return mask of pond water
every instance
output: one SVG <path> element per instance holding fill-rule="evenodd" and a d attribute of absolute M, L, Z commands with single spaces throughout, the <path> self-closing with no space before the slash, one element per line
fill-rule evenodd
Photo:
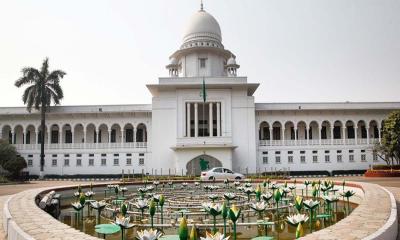
<path fill-rule="evenodd" d="M 295 196 L 302 196 L 303 200 L 312 199 L 305 196 L 305 186 L 301 184 L 291 185 L 291 190 L 278 201 L 278 212 L 276 208 L 276 203 L 273 196 L 268 202 L 266 209 L 260 213 L 250 208 L 250 204 L 257 202 L 254 192 L 250 194 L 250 199 L 243 189 L 243 182 L 242 187 L 236 188 L 232 183 L 228 186 L 224 184 L 211 184 L 218 187 L 212 191 L 204 189 L 208 182 L 197 186 L 190 182 L 186 187 L 179 183 L 172 185 L 160 185 L 156 188 L 143 194 L 139 193 L 138 188 L 145 188 L 145 185 L 125 185 L 127 191 L 123 194 L 119 191 L 117 195 L 113 187 L 95 187 L 91 190 L 96 194 L 90 199 L 100 201 L 104 201 L 108 204 L 99 217 L 96 209 L 86 206 L 79 214 L 70 204 L 78 199 L 73 196 L 77 189 L 61 191 L 61 212 L 59 216 L 60 221 L 91 236 L 103 237 L 95 232 L 95 225 L 115 222 L 114 221 L 122 202 L 126 203 L 128 207 L 128 214 L 131 218 L 131 223 L 135 224 L 134 227 L 125 231 L 126 235 L 125 239 L 136 239 L 137 231 L 150 228 L 150 218 L 148 209 L 144 210 L 143 215 L 134 205 L 140 198 L 151 199 L 155 196 L 161 194 L 165 195 L 165 203 L 163 209 L 163 225 L 161 225 L 161 210 L 158 205 L 154 219 L 154 226 L 166 235 L 174 235 L 178 234 L 179 223 L 182 216 L 187 216 L 190 232 L 192 224 L 196 224 L 199 236 L 205 237 L 205 231 L 212 232 L 213 228 L 213 217 L 204 210 L 203 203 L 212 202 L 208 195 L 216 195 L 215 203 L 222 203 L 226 201 L 223 195 L 228 192 L 235 194 L 236 198 L 230 201 L 229 205 L 235 204 L 242 211 L 237 223 L 237 239 L 249 239 L 259 236 L 268 236 L 283 240 L 294 239 L 296 235 L 296 227 L 287 223 L 287 216 L 298 213 L 293 205 Z M 331 191 L 321 192 L 314 198 L 320 202 L 314 213 L 315 220 L 311 222 L 309 220 L 302 225 L 305 234 L 328 227 L 347 216 L 357 205 L 343 201 L 339 194 L 341 187 L 333 187 Z M 327 196 L 339 195 L 339 201 L 329 204 L 321 197 L 325 194 Z M 223 219 L 220 214 L 216 218 L 217 231 L 223 233 Z M 226 231 L 227 235 L 231 235 L 234 231 L 228 216 Z M 121 239 L 121 232 L 109 235 L 105 239 Z M 274 193 L 271 189 L 261 187 L 262 194 L 267 192 Z M 301 212 L 309 216 L 310 212 L 303 206 Z M 89 192 L 90 188 L 82 188 L 82 193 Z M 257 184 L 252 184 L 253 191 L 257 188 Z M 311 189 L 308 185 L 307 191 L 310 195 Z M 154 186 L 147 183 L 147 187 Z M 268 223 L 262 226 L 261 222 Z M 281 189 L 285 187 L 276 185 Z M 326 213 L 330 216 L 322 216 Z M 120 201 L 114 200 L 123 199 Z"/>

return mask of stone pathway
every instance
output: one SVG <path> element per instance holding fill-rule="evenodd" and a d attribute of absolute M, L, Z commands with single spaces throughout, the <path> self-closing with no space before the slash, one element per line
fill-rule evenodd
<path fill-rule="evenodd" d="M 88 184 L 91 182 L 89 181 L 84 182 L 82 181 L 31 181 L 33 182 L 29 182 L 20 184 L 12 184 L 0 185 L 0 196 L 5 195 L 11 195 L 27 190 L 35 188 L 52 187 L 71 185 L 77 185 L 81 184 L 83 185 Z M 100 182 L 93 182 L 94 184 L 97 183 L 102 183 Z"/>
<path fill-rule="evenodd" d="M 306 240 L 355 240 L 362 239 L 375 232 L 382 226 L 385 224 L 391 211 L 391 204 L 389 195 L 385 191 L 374 184 L 364 183 L 356 183 L 362 186 L 365 192 L 364 198 L 369 200 L 363 202 L 347 217 L 330 227 L 318 231 L 300 238 Z"/>
<path fill-rule="evenodd" d="M 396 200 L 398 214 L 398 218 L 400 215 L 400 188 L 392 187 L 387 187 L 388 190 L 391 191 L 394 196 Z M 398 220 L 399 228 L 399 234 L 398 232 L 397 240 L 400 240 L 400 220 Z"/>

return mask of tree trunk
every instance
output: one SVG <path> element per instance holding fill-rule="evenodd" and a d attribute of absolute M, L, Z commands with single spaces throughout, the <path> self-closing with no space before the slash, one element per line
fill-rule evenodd
<path fill-rule="evenodd" d="M 45 155 L 44 151 L 45 139 L 45 111 L 46 113 L 45 88 L 43 83 L 42 90 L 42 96 L 41 115 L 41 129 L 42 133 L 41 138 L 41 143 L 40 162 L 40 178 L 43 179 L 44 175 L 44 171 Z M 48 139 L 49 141 L 51 140 L 49 139 Z"/>

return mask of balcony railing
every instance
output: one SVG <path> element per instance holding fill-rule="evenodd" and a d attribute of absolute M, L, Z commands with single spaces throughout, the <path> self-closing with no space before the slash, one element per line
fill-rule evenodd
<path fill-rule="evenodd" d="M 232 138 L 230 137 L 224 137 L 220 136 L 222 137 L 196 137 L 198 138 L 193 137 L 189 137 L 177 138 L 177 145 L 197 145 L 212 144 L 221 145 L 225 144 L 227 145 L 232 144 Z"/>
<path fill-rule="evenodd" d="M 53 144 L 45 144 L 45 149 L 97 149 L 101 149 L 114 148 L 112 149 L 121 148 L 147 148 L 148 146 L 147 142 L 132 142 L 130 143 L 65 143 L 57 144 L 59 143 Z M 19 150 L 40 150 L 40 144 L 14 144 L 15 147 Z"/>
<path fill-rule="evenodd" d="M 294 140 L 259 140 L 259 146 L 297 146 L 318 145 L 372 145 L 378 143 L 379 143 L 379 139 L 372 138 L 370 139 L 366 139 L 361 139 L 348 139 L 314 139 L 306 140 L 308 139 Z"/>

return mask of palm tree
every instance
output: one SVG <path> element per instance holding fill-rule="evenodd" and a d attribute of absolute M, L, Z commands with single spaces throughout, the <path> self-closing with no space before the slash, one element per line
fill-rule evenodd
<path fill-rule="evenodd" d="M 57 106 L 63 98 L 63 92 L 60 83 L 60 79 L 63 78 L 66 73 L 61 70 L 56 70 L 49 73 L 48 57 L 43 62 L 42 67 L 40 71 L 34 68 L 30 67 L 23 68 L 22 71 L 23 76 L 15 82 L 15 86 L 19 88 L 24 85 L 28 85 L 23 94 L 22 99 L 27 108 L 30 113 L 33 107 L 36 110 L 41 110 L 41 136 L 40 134 L 41 142 L 40 167 L 40 177 L 43 177 L 44 165 L 44 156 L 45 158 L 44 150 L 45 128 L 45 115 L 47 108 L 49 108 L 52 102 Z"/>

